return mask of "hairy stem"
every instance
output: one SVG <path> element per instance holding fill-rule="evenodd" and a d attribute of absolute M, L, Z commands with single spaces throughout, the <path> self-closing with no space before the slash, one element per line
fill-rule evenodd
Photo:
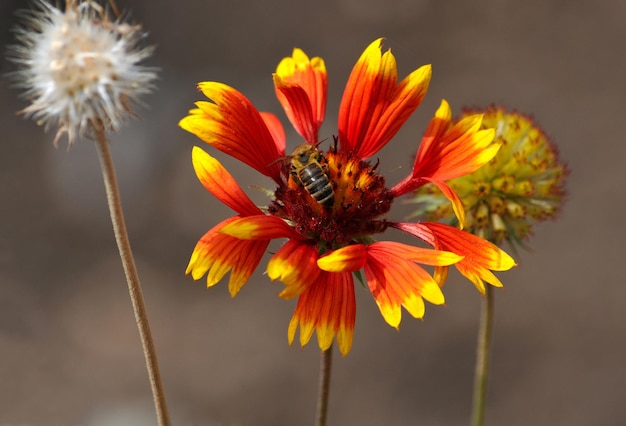
<path fill-rule="evenodd" d="M 101 129 L 96 131 L 96 144 L 99 156 L 114 233 L 127 282 L 136 322 L 138 328 L 143 349 L 158 420 L 159 426 L 167 426 L 171 425 L 164 391 L 157 359 L 156 351 L 150 329 L 141 287 L 130 245 L 123 215 L 115 170 L 109 148 L 109 144 L 104 131 Z"/>
<path fill-rule="evenodd" d="M 493 289 L 490 285 L 486 285 L 486 290 L 484 298 L 482 302 L 480 321 L 477 344 L 474 386 L 472 413 L 472 426 L 482 426 L 484 422 L 488 381 L 489 356 L 494 314 L 494 296 Z"/>
<path fill-rule="evenodd" d="M 318 396 L 316 426 L 325 426 L 327 421 L 328 406 L 332 361 L 332 344 L 329 348 L 321 353 L 320 373 L 319 380 Z"/>

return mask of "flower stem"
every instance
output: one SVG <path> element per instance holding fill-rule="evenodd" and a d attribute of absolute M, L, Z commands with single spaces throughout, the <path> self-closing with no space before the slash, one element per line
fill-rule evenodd
<path fill-rule="evenodd" d="M 492 332 L 494 312 L 494 296 L 493 289 L 490 285 L 486 285 L 485 295 L 482 302 L 480 321 L 477 344 L 475 372 L 473 400 L 472 415 L 472 426 L 482 426 L 484 423 L 488 378 L 489 360 L 489 355 Z"/>
<path fill-rule="evenodd" d="M 99 156 L 114 233 L 129 289 L 130 296 L 143 349 L 158 420 L 160 426 L 171 426 L 164 390 L 159 370 L 156 352 L 150 329 L 141 287 L 130 245 L 122 210 L 117 180 L 107 138 L 103 129 L 96 129 L 96 144 Z"/>
<path fill-rule="evenodd" d="M 320 373 L 317 409 L 317 418 L 315 424 L 317 426 L 325 426 L 327 418 L 330 384 L 332 361 L 332 345 L 326 350 L 321 353 Z"/>

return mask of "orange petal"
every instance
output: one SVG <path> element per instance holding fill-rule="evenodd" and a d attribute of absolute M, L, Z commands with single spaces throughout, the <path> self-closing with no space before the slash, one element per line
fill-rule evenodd
<path fill-rule="evenodd" d="M 192 161 L 194 169 L 198 178 L 207 190 L 223 203 L 238 213 L 243 216 L 257 215 L 262 213 L 260 209 L 254 204 L 224 167 L 213 157 L 198 147 L 192 148 Z"/>
<path fill-rule="evenodd" d="M 462 201 L 456 192 L 448 185 L 442 181 L 434 180 L 430 182 L 432 182 L 439 188 L 442 193 L 451 203 L 453 211 L 454 212 L 459 224 L 459 228 L 462 229 L 465 227 L 465 209 Z"/>
<path fill-rule="evenodd" d="M 331 345 L 336 335 L 339 350 L 343 356 L 348 354 L 352 345 L 356 312 L 356 306 L 353 280 L 350 273 L 333 273 L 323 272 L 315 282 L 299 297 L 297 305 L 288 328 L 288 340 L 291 345 L 300 324 L 300 343 L 302 347 L 308 343 L 314 330 L 317 334 L 319 348 L 326 351 Z"/>
<path fill-rule="evenodd" d="M 434 280 L 438 283 L 439 287 L 443 287 L 447 279 L 449 268 L 450 267 L 444 266 L 442 267 L 435 267 L 434 269 L 433 276 Z"/>
<path fill-rule="evenodd" d="M 444 296 L 434 279 L 423 269 L 413 261 L 397 256 L 392 248 L 375 244 L 367 245 L 368 253 L 368 259 L 365 269 L 365 273 L 369 288 L 375 299 L 381 313 L 386 322 L 393 327 L 398 328 L 401 320 L 401 305 L 412 315 L 417 318 L 422 318 L 425 310 L 423 298 L 434 304 L 444 304 Z"/>
<path fill-rule="evenodd" d="M 484 281 L 485 281 L 495 287 L 503 287 L 503 285 L 499 279 L 488 269 L 480 266 L 469 264 L 461 264 L 457 265 L 457 268 L 462 275 L 466 277 L 469 281 L 473 283 L 479 292 L 484 295 L 485 293 L 485 286 Z"/>
<path fill-rule="evenodd" d="M 319 56 L 311 59 L 300 49 L 295 48 L 291 57 L 284 58 L 279 64 L 273 77 L 277 97 L 284 109 L 287 116 L 298 132 L 307 142 L 314 144 L 318 142 L 318 131 L 324 119 L 326 105 L 327 87 L 327 75 L 324 62 Z"/>
<path fill-rule="evenodd" d="M 366 262 L 367 256 L 365 245 L 361 244 L 354 244 L 336 250 L 319 258 L 317 264 L 321 270 L 332 272 L 353 272 L 363 268 Z"/>
<path fill-rule="evenodd" d="M 420 145 L 411 174 L 392 189 L 392 193 L 397 197 L 414 190 L 429 181 L 445 181 L 471 173 L 493 159 L 501 145 L 493 142 L 495 134 L 494 129 L 479 130 L 482 122 L 482 115 L 475 115 L 467 117 L 453 125 L 451 118 L 451 109 L 444 99 L 430 123 Z"/>
<path fill-rule="evenodd" d="M 179 123 L 182 128 L 194 134 L 207 143 L 256 169 L 261 173 L 276 180 L 280 180 L 280 165 L 275 161 L 285 155 L 283 142 L 274 140 L 273 135 L 277 134 L 277 129 L 269 130 L 264 119 L 258 111 L 245 96 L 233 88 L 224 84 L 215 82 L 202 82 L 197 86 L 212 102 L 199 102 L 195 104 L 198 108 L 190 111 L 188 116 L 184 117 Z"/>
<path fill-rule="evenodd" d="M 501 145 L 493 142 L 495 135 L 495 130 L 491 128 L 480 130 L 483 115 L 473 115 L 465 118 L 454 125 L 439 141 L 439 152 L 430 154 L 430 158 L 440 158 L 442 167 L 438 168 L 436 173 L 431 176 L 433 179 L 448 180 L 471 173 L 490 161 L 497 153 Z"/>
<path fill-rule="evenodd" d="M 243 217 L 228 224 L 221 231 L 222 233 L 234 237 L 245 240 L 264 239 L 269 240 L 277 238 L 300 238 L 293 228 L 282 219 L 276 216 L 262 214 L 253 216 Z"/>
<path fill-rule="evenodd" d="M 441 102 L 439 107 L 430 121 L 426 131 L 423 137 L 414 161 L 414 169 L 421 163 L 427 162 L 429 153 L 437 148 L 435 147 L 445 133 L 449 130 L 452 125 L 452 112 L 448 103 L 444 98 Z"/>
<path fill-rule="evenodd" d="M 416 247 L 398 242 L 388 241 L 382 241 L 373 243 L 367 246 L 367 252 L 371 255 L 375 250 L 378 254 L 379 258 L 390 257 L 400 258 L 424 264 L 436 266 L 447 266 L 458 262 L 463 259 L 463 256 L 450 252 Z"/>
<path fill-rule="evenodd" d="M 395 59 L 390 50 L 382 54 L 382 39 L 378 39 L 369 45 L 358 60 L 351 73 L 342 98 L 339 115 L 339 139 L 343 150 L 353 153 L 362 159 L 372 156 L 388 142 L 420 104 L 428 88 L 431 76 L 431 65 L 423 66 L 410 74 L 401 82 L 397 83 L 397 68 Z"/>
<path fill-rule="evenodd" d="M 316 282 L 321 272 L 316 263 L 318 256 L 318 251 L 316 246 L 304 243 L 293 239 L 286 242 L 269 261 L 267 268 L 268 277 L 273 281 L 277 279 L 284 283 L 287 287 L 278 295 L 286 300 L 299 295 L 315 282 Z"/>
<path fill-rule="evenodd" d="M 420 223 L 411 223 L 393 224 L 392 226 L 402 230 L 420 238 L 437 248 L 450 251 L 465 256 L 462 260 L 455 265 L 460 272 L 476 285 L 478 290 L 484 293 L 484 287 L 483 280 L 494 286 L 500 287 L 503 283 L 490 271 L 506 271 L 516 266 L 513 258 L 494 244 L 479 237 L 451 226 L 438 223 L 424 222 Z"/>
<path fill-rule="evenodd" d="M 260 241 L 256 240 L 246 241 L 219 233 L 223 227 L 237 219 L 237 217 L 232 217 L 215 226 L 202 237 L 195 247 L 185 273 L 191 274 L 194 280 L 198 280 L 207 274 L 207 288 L 217 284 L 228 272 L 232 270 L 229 281 L 229 290 L 232 297 L 234 297 L 251 276 L 261 259 L 270 241 Z"/>
<path fill-rule="evenodd" d="M 284 153 L 286 148 L 286 137 L 284 129 L 280 121 L 277 116 L 271 113 L 267 112 L 260 112 L 261 117 L 270 132 L 271 135 L 276 144 L 278 151 Z"/>

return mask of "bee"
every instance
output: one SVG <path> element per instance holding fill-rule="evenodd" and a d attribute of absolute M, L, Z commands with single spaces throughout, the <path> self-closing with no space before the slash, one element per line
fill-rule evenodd
<path fill-rule="evenodd" d="M 320 163 L 324 160 L 323 154 L 317 149 L 317 145 L 304 143 L 295 148 L 290 158 L 290 173 L 295 182 L 304 187 L 314 200 L 327 209 L 331 208 L 334 203 L 334 193 L 326 172 L 327 166 Z"/>

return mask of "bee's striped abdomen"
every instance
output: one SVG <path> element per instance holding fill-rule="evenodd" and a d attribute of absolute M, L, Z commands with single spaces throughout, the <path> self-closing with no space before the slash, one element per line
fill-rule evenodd
<path fill-rule="evenodd" d="M 329 208 L 333 206 L 334 202 L 334 195 L 333 190 L 328 178 L 323 169 L 318 163 L 311 163 L 299 171 L 299 178 L 305 188 L 310 195 L 314 199 L 325 208 Z"/>

